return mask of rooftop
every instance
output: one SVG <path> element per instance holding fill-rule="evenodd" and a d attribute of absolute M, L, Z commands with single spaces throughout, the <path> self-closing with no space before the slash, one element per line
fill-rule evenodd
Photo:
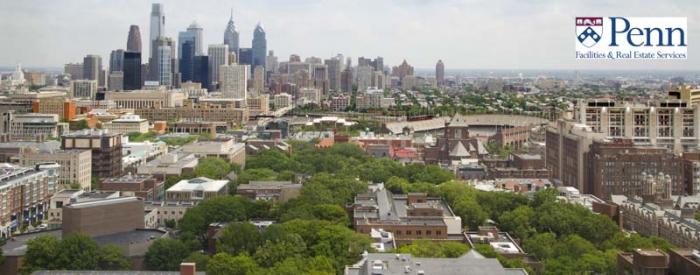
<path fill-rule="evenodd" d="M 181 192 L 194 191 L 213 192 L 217 192 L 223 188 L 228 184 L 228 180 L 214 180 L 204 177 L 198 177 L 198 178 L 182 180 L 168 189 L 167 192 Z"/>
<path fill-rule="evenodd" d="M 409 254 L 371 253 L 366 254 L 361 261 L 352 266 L 347 266 L 345 270 L 345 275 L 370 275 L 374 274 L 393 275 L 420 274 L 441 275 L 463 274 L 461 275 L 482 274 L 498 275 L 515 274 L 528 274 L 522 269 L 512 269 L 504 268 L 495 258 L 485 258 L 477 252 L 471 252 L 465 254 L 458 258 L 428 258 L 414 257 Z"/>

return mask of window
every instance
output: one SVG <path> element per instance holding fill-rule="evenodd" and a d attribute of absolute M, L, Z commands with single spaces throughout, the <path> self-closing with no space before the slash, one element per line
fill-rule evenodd
<path fill-rule="evenodd" d="M 440 230 L 436 230 L 435 234 L 436 232 L 436 235 L 441 235 L 441 231 Z"/>
<path fill-rule="evenodd" d="M 422 231 L 418 230 L 416 231 L 416 235 L 422 235 Z"/>
<path fill-rule="evenodd" d="M 431 230 L 427 230 L 426 233 L 426 235 L 432 235 L 432 231 Z"/>
<path fill-rule="evenodd" d="M 412 235 L 412 231 L 408 230 L 406 231 L 406 235 Z"/>

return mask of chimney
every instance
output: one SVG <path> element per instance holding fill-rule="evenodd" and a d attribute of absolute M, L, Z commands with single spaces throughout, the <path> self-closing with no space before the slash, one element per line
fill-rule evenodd
<path fill-rule="evenodd" d="M 180 275 L 195 275 L 196 273 L 196 264 L 194 263 L 190 263 L 182 262 L 180 266 Z"/>

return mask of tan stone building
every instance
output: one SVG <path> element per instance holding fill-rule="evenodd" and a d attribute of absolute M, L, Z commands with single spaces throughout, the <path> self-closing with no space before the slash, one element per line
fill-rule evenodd
<path fill-rule="evenodd" d="M 109 91 L 105 93 L 105 100 L 114 102 L 119 108 L 136 109 L 153 109 L 166 108 L 181 107 L 185 98 L 185 94 L 181 92 L 171 91 L 164 89 L 159 89 L 157 90 L 137 90 L 126 92 Z"/>
<path fill-rule="evenodd" d="M 20 155 L 20 163 L 24 166 L 32 166 L 39 163 L 50 162 L 54 162 L 60 165 L 60 169 L 58 183 L 68 187 L 72 184 L 78 184 L 81 190 L 87 191 L 91 190 L 92 155 L 90 150 L 61 150 L 39 151 L 34 150 Z"/>

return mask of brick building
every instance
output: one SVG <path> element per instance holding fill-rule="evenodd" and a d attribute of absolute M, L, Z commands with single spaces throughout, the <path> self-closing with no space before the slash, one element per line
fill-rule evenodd
<path fill-rule="evenodd" d="M 61 149 L 65 150 L 82 149 L 80 150 L 88 149 L 92 151 L 92 171 L 93 175 L 102 178 L 115 177 L 120 175 L 122 171 L 122 136 L 114 133 L 109 133 L 105 131 L 84 130 L 79 132 L 72 133 L 62 136 Z"/>
<path fill-rule="evenodd" d="M 124 196 L 136 196 L 146 201 L 159 200 L 163 199 L 164 195 L 164 185 L 163 181 L 151 175 L 135 175 L 129 174 L 124 176 L 112 178 L 108 178 L 102 181 L 100 188 L 100 190 L 109 191 L 119 191 Z"/>

